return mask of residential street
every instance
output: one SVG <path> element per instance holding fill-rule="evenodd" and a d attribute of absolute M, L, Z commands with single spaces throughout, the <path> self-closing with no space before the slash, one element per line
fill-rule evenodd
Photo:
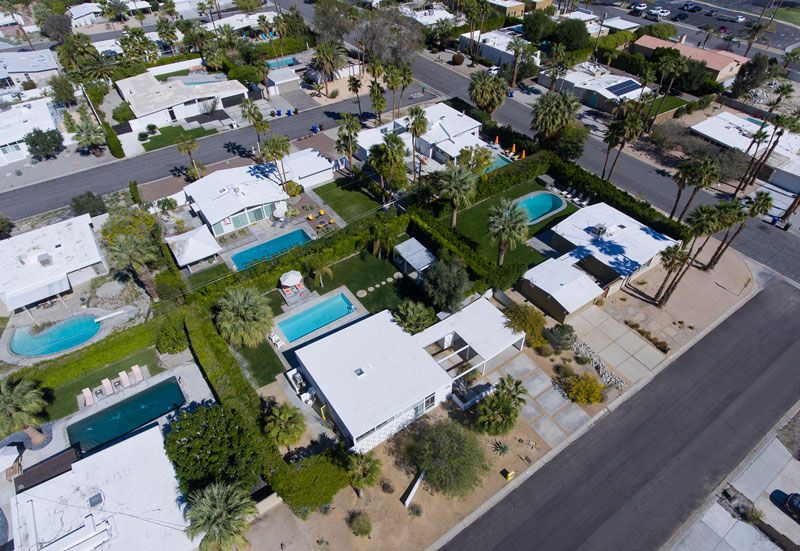
<path fill-rule="evenodd" d="M 629 550 L 658 549 L 796 401 L 800 372 L 795 368 L 800 345 L 795 336 L 800 327 L 796 313 L 800 305 L 800 290 L 780 280 L 773 280 L 755 297 L 682 356 L 633 397 L 599 423 L 498 504 L 453 539 L 445 548 L 460 551 L 498 549 L 602 549 Z"/>

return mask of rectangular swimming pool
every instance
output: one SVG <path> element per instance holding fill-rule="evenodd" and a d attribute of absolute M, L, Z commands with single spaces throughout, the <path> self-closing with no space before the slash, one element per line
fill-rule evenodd
<path fill-rule="evenodd" d="M 267 65 L 272 69 L 274 69 L 293 66 L 299 64 L 299 61 L 294 57 L 286 57 L 267 61 Z"/>
<path fill-rule="evenodd" d="M 288 318 L 277 324 L 291 343 L 355 311 L 355 307 L 343 293 L 339 294 Z"/>
<path fill-rule="evenodd" d="M 231 259 L 239 271 L 243 270 L 248 267 L 251 263 L 268 260 L 282 253 L 311 240 L 308 234 L 302 228 L 273 239 L 266 241 L 232 255 Z"/>
<path fill-rule="evenodd" d="M 484 170 L 484 174 L 491 172 L 512 163 L 513 161 L 501 155 L 497 155 L 494 159 L 491 165 Z"/>
<path fill-rule="evenodd" d="M 172 377 L 114 405 L 67 427 L 68 436 L 71 445 L 79 444 L 82 451 L 87 451 L 111 441 L 146 424 L 185 404 L 185 398 L 176 379 Z"/>

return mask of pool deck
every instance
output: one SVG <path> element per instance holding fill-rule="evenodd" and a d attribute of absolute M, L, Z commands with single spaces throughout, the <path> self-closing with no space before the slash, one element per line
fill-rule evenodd
<path fill-rule="evenodd" d="M 369 312 L 346 286 L 340 286 L 321 295 L 310 299 L 286 310 L 281 314 L 275 317 L 274 321 L 275 333 L 282 339 L 285 345 L 279 352 L 284 353 L 306 343 L 319 338 L 333 331 L 360 319 L 369 316 Z M 282 321 L 319 304 L 338 294 L 343 294 L 357 310 L 342 317 L 303 337 L 291 342 L 281 330 L 278 324 Z M 286 366 L 287 370 L 289 366 L 287 362 Z"/>
<path fill-rule="evenodd" d="M 566 199 L 560 195 L 548 190 L 538 190 L 522 196 L 513 201 L 518 204 L 525 199 L 538 195 L 545 194 L 553 195 L 561 200 L 561 206 L 533 220 L 528 222 L 528 225 L 533 225 L 553 216 L 566 208 L 568 203 Z"/>
<path fill-rule="evenodd" d="M 93 315 L 97 318 L 113 313 L 112 311 L 98 308 L 77 308 L 69 309 L 65 308 L 63 303 L 57 301 L 55 306 L 47 310 L 35 309 L 36 320 L 32 320 L 28 314 L 22 313 L 13 315 L 0 338 L 0 362 L 18 366 L 28 366 L 55 358 L 74 351 L 99 341 L 113 332 L 116 328 L 124 326 L 127 322 L 138 314 L 138 309 L 132 306 L 120 308 L 125 313 L 102 321 L 100 329 L 93 337 L 78 345 L 53 354 L 30 356 L 21 356 L 11 352 L 10 343 L 15 328 L 29 326 L 44 322 L 53 322 L 57 323 L 73 316 Z"/>
<path fill-rule="evenodd" d="M 55 421 L 52 428 L 52 439 L 49 444 L 38 450 L 25 450 L 22 457 L 24 466 L 30 466 L 56 454 L 70 446 L 67 427 L 135 395 L 144 390 L 173 377 L 180 378 L 180 386 L 186 399 L 186 404 L 208 400 L 213 400 L 213 395 L 197 365 L 192 363 L 182 365 L 145 378 L 142 382 L 125 389 L 118 389 L 111 395 L 96 401 L 92 406 L 86 407 L 71 415 Z M 161 425 L 165 424 L 169 413 L 155 420 Z"/>

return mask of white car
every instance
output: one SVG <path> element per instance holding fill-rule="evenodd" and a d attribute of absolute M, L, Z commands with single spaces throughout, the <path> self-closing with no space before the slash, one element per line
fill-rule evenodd
<path fill-rule="evenodd" d="M 495 76 L 500 74 L 501 70 L 501 68 L 497 66 L 492 66 L 486 69 L 487 74 L 488 73 Z"/>
<path fill-rule="evenodd" d="M 745 17 L 741 15 L 732 15 L 727 18 L 728 21 L 739 23 L 744 23 L 747 21 Z"/>
<path fill-rule="evenodd" d="M 648 4 L 644 3 L 638 3 L 640 4 L 635 4 L 632 9 L 636 11 L 640 11 L 641 12 L 645 11 L 648 7 Z"/>
<path fill-rule="evenodd" d="M 655 7 L 657 8 L 650 9 L 648 13 L 653 16 L 660 17 L 666 17 L 670 15 L 670 10 L 663 8 L 659 7 Z"/>

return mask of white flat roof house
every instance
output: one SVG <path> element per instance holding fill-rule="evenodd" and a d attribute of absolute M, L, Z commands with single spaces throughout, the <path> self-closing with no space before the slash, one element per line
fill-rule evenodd
<path fill-rule="evenodd" d="M 238 167 L 216 171 L 184 187 L 184 192 L 193 211 L 198 213 L 211 230 L 215 237 L 234 231 L 270 217 L 278 206 L 285 207 L 288 196 L 281 187 L 277 168 L 271 164 Z"/>
<path fill-rule="evenodd" d="M 172 252 L 177 264 L 181 267 L 187 267 L 190 273 L 193 271 L 193 267 L 205 260 L 212 259 L 222 250 L 222 248 L 206 226 L 202 226 L 178 235 L 164 237 L 164 240 L 167 244 Z"/>
<path fill-rule="evenodd" d="M 237 14 L 214 20 L 214 23 L 210 22 L 203 25 L 206 30 L 213 32 L 215 28 L 218 29 L 222 26 L 227 25 L 231 27 L 235 30 L 251 29 L 256 30 L 259 28 L 259 17 L 264 16 L 268 22 L 272 22 L 277 13 L 274 12 L 264 12 L 266 13 L 241 14 Z"/>
<path fill-rule="evenodd" d="M 108 271 L 96 240 L 90 215 L 86 214 L 21 234 L 0 241 L 0 254 L 4 267 L 0 272 L 0 299 L 10 311 L 38 302 L 69 290 L 74 287 Z"/>
<path fill-rule="evenodd" d="M 0 166 L 6 165 L 13 162 L 23 160 L 28 157 L 28 149 L 23 137 L 35 128 L 45 131 L 58 128 L 50 102 L 49 97 L 22 103 L 14 104 L 8 109 L 0 112 Z"/>
<path fill-rule="evenodd" d="M 239 103 L 246 98 L 247 88 L 236 80 L 219 81 L 188 86 L 181 81 L 160 81 L 148 72 L 136 76 L 120 80 L 115 83 L 123 99 L 129 103 L 136 118 L 130 122 L 133 131 L 143 131 L 149 123 L 159 126 L 170 125 L 174 122 L 204 113 L 216 100 L 219 108 L 228 107 Z"/>
<path fill-rule="evenodd" d="M 730 112 L 724 111 L 706 119 L 691 127 L 692 131 L 722 147 L 738 149 L 743 152 L 747 151 L 753 136 L 761 127 L 761 120 L 740 117 Z M 787 132 L 781 138 L 769 159 L 768 165 L 773 170 L 768 177 L 768 182 L 795 194 L 800 193 L 800 134 Z M 774 127 L 768 123 L 763 130 L 771 137 Z M 765 152 L 766 144 L 762 144 L 758 149 L 758 156 Z M 749 151 L 751 155 L 755 154 L 756 146 Z"/>
<path fill-rule="evenodd" d="M 403 331 L 394 321 L 389 311 L 382 311 L 296 350 L 300 371 L 323 402 L 328 405 L 332 417 L 355 451 L 363 453 L 373 448 L 448 398 L 452 392 L 452 382 L 472 370 L 484 368 L 485 363 L 512 346 L 521 350 L 525 334 L 515 332 L 505 327 L 505 316 L 486 299 L 481 298 L 419 334 L 411 335 Z"/>
<path fill-rule="evenodd" d="M 488 3 L 494 6 L 496 10 L 506 16 L 520 18 L 524 17 L 525 9 L 525 3 L 515 0 L 488 0 Z"/>
<path fill-rule="evenodd" d="M 624 19 L 621 17 L 615 17 L 611 18 L 607 18 L 602 21 L 602 26 L 608 29 L 610 34 L 612 33 L 625 30 L 633 32 L 641 26 L 640 24 L 635 22 Z"/>
<path fill-rule="evenodd" d="M 14 82 L 19 87 L 26 81 L 32 81 L 39 87 L 46 86 L 49 79 L 58 73 L 58 66 L 53 52 L 49 50 L 39 50 L 28 52 L 0 52 L 0 74 L 4 74 Z"/>
<path fill-rule="evenodd" d="M 482 33 L 478 30 L 474 34 L 474 39 L 478 44 L 478 51 L 480 56 L 491 61 L 497 65 L 512 65 L 514 61 L 514 54 L 509 48 L 510 42 L 516 37 L 521 37 L 521 32 L 517 30 L 518 26 Z M 465 51 L 469 50 L 472 39 L 469 32 L 465 32 L 459 38 L 459 49 Z M 536 51 L 535 58 L 536 65 L 540 65 L 540 52 Z"/>
<path fill-rule="evenodd" d="M 400 10 L 404 15 L 415 20 L 424 26 L 429 27 L 442 20 L 455 22 L 456 18 L 455 16 L 445 9 L 437 8 L 424 9 L 416 11 L 406 7 L 402 7 Z"/>
<path fill-rule="evenodd" d="M 287 180 L 292 180 L 300 184 L 306 190 L 311 189 L 320 185 L 334 180 L 334 166 L 331 161 L 315 149 L 311 148 L 291 153 L 283 158 L 283 167 L 286 173 Z"/>
<path fill-rule="evenodd" d="M 69 471 L 15 494 L 10 500 L 11 526 L 15 549 L 22 551 L 63 551 L 88 550 L 118 551 L 168 549 L 172 551 L 191 551 L 198 546 L 185 535 L 186 522 L 183 513 L 183 499 L 179 491 L 174 469 L 165 452 L 160 428 L 155 426 L 72 463 Z"/>
<path fill-rule="evenodd" d="M 72 19 L 72 26 L 74 27 L 89 26 L 103 21 L 101 16 L 102 12 L 102 8 L 99 3 L 88 2 L 86 3 L 73 5 L 68 7 L 67 10 Z"/>
<path fill-rule="evenodd" d="M 627 101 L 637 101 L 642 94 L 652 93 L 654 91 L 646 86 L 643 91 L 641 82 L 629 76 L 612 74 L 606 68 L 594 63 L 584 62 L 567 71 L 563 78 L 557 80 L 557 90 L 564 92 L 571 92 L 583 103 L 590 107 L 606 111 L 611 111 L 619 105 Z M 538 79 L 543 86 L 550 86 L 550 79 L 549 75 L 545 70 Z"/>
<path fill-rule="evenodd" d="M 519 281 L 518 286 L 520 292 L 541 308 L 549 315 L 561 323 L 566 322 L 570 316 L 582 310 L 593 303 L 595 299 L 604 294 L 604 290 L 585 272 L 574 267 L 569 257 L 564 261 L 557 259 L 550 258 L 528 270 Z"/>

